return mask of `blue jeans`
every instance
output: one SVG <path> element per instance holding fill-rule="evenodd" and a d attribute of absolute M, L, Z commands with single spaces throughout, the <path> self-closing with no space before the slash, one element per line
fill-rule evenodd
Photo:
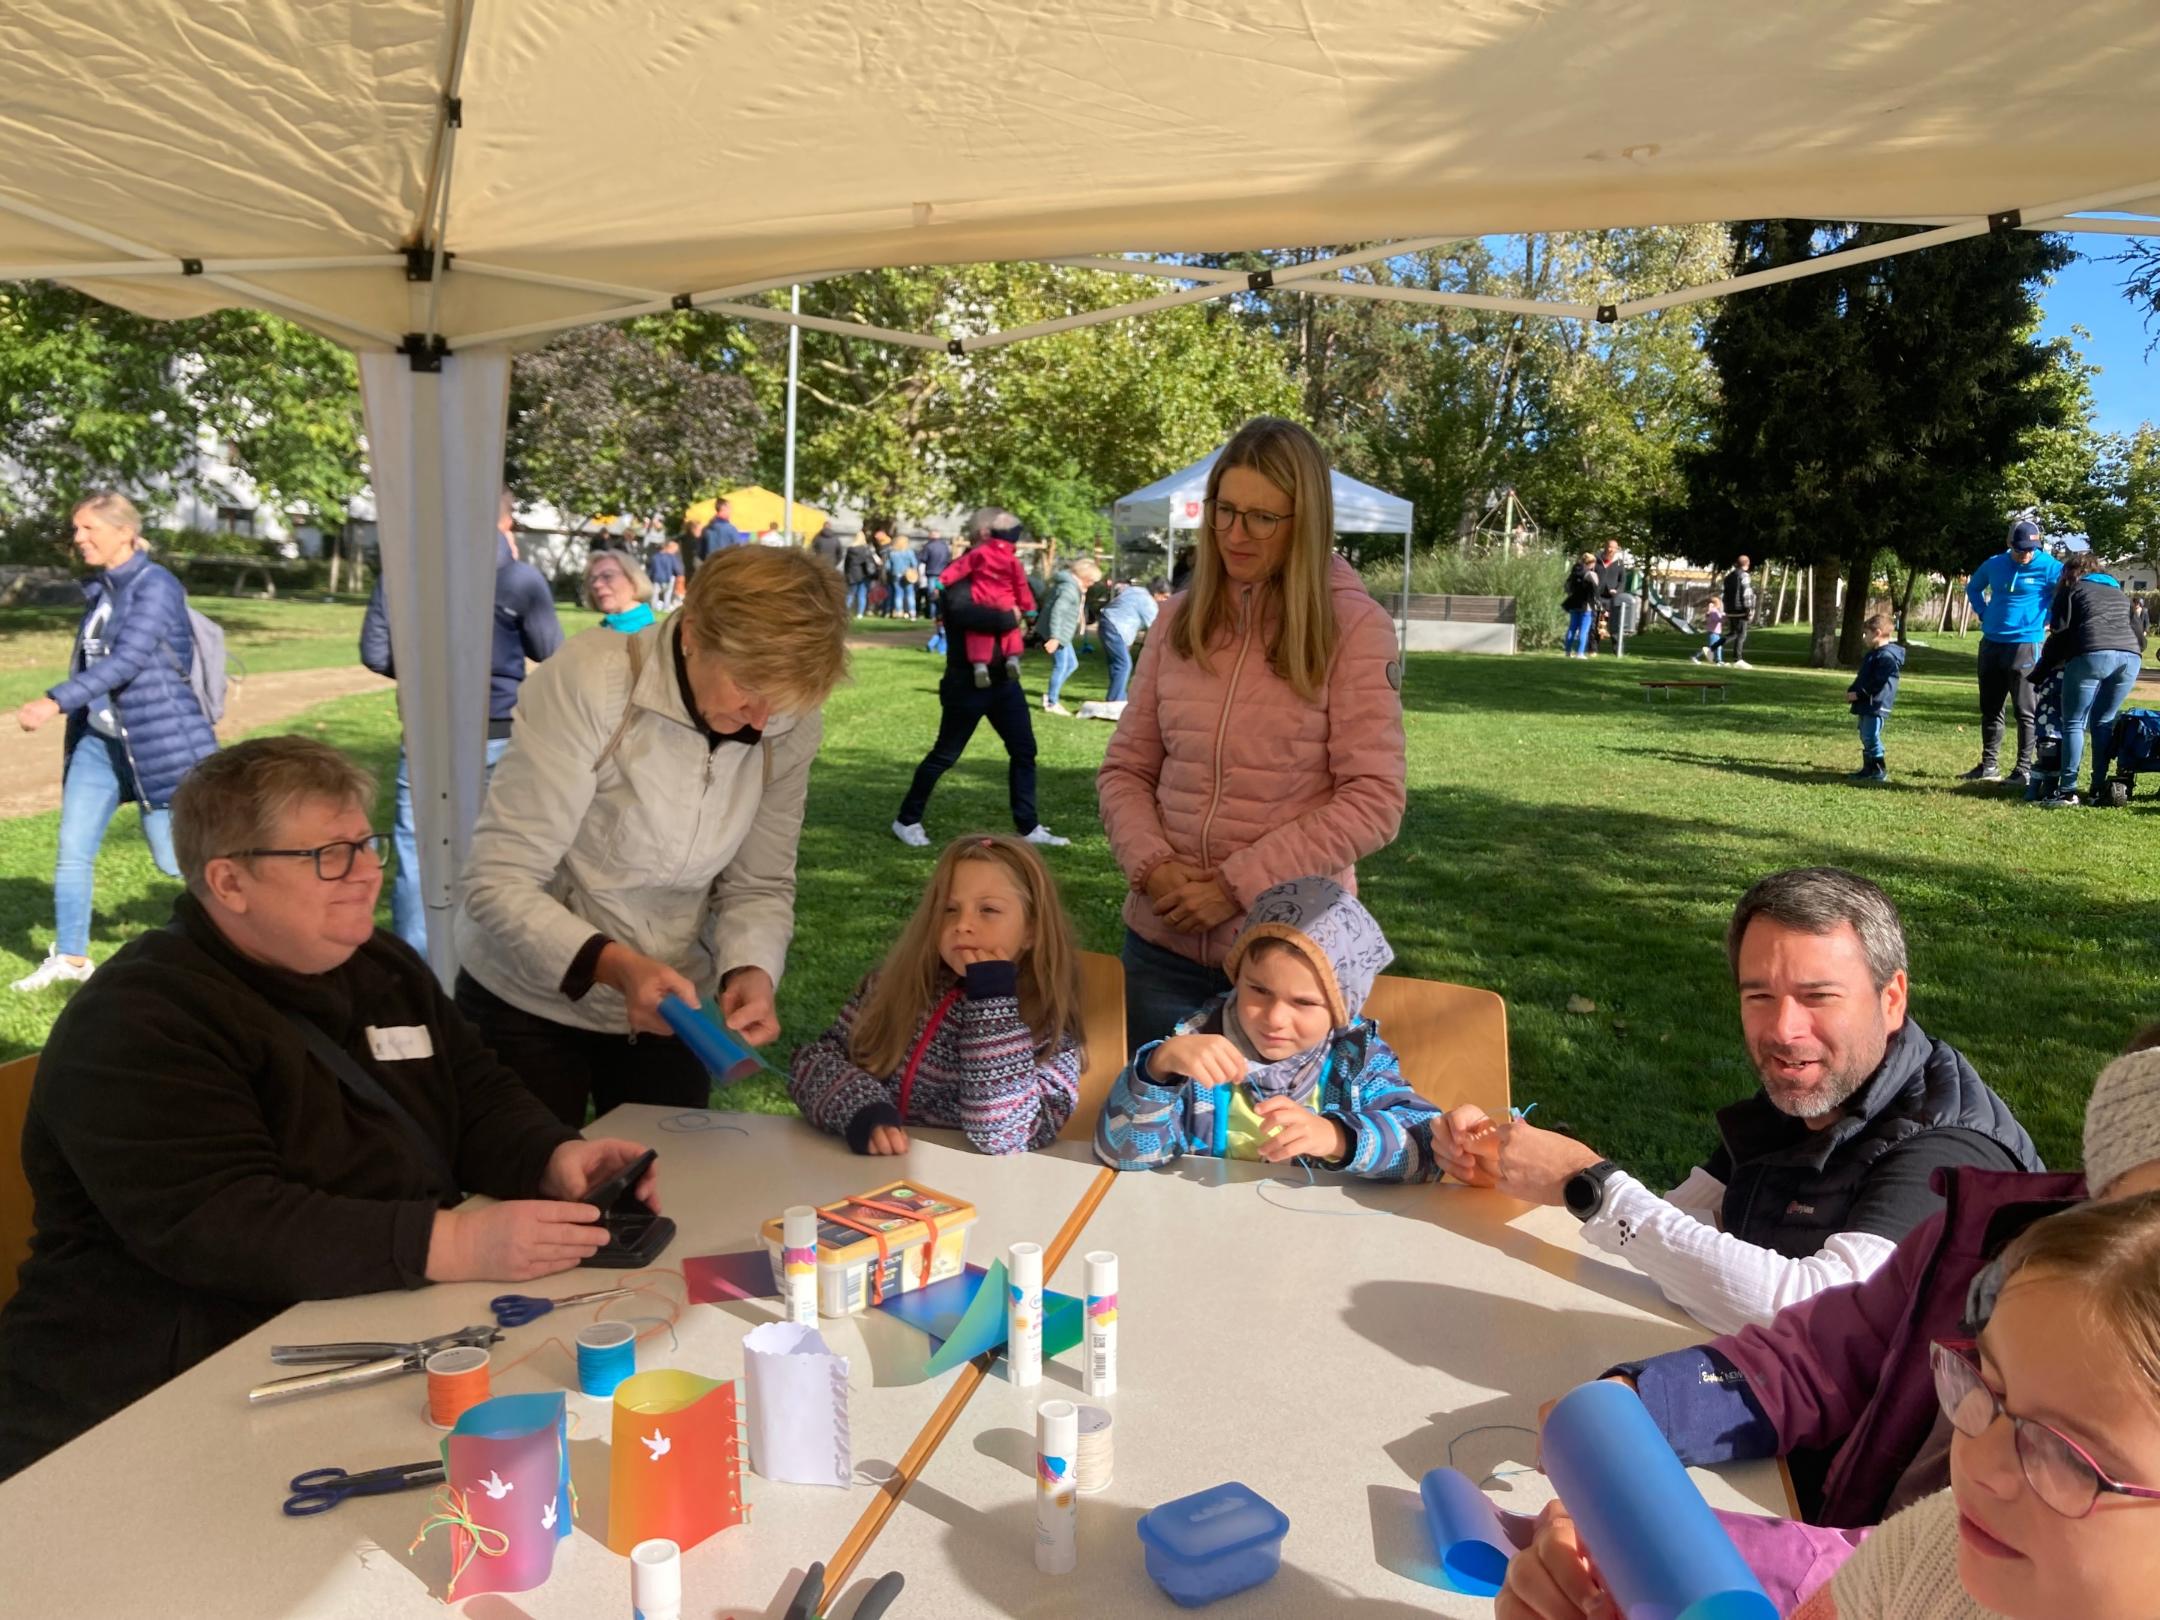
<path fill-rule="evenodd" d="M 1125 701 L 1132 663 L 1129 647 L 1123 634 L 1116 624 L 1106 619 L 1099 622 L 1100 635 L 1108 664 L 1109 686 L 1105 701 L 1115 703 Z"/>
<path fill-rule="evenodd" d="M 421 874 L 407 756 L 401 748 L 396 776 L 393 830 L 394 866 L 391 876 L 392 930 L 424 957 L 427 952 L 427 915 L 421 893 Z M 483 801 L 489 776 L 508 745 L 509 738 L 489 738 L 486 743 Z"/>
<path fill-rule="evenodd" d="M 1594 629 L 1595 609 L 1585 608 L 1568 612 L 1563 652 L 1570 654 L 1586 653 L 1590 650 Z"/>
<path fill-rule="evenodd" d="M 1886 715 L 1863 713 L 1857 716 L 1859 734 L 1864 757 L 1870 761 L 1883 758 L 1883 732 Z"/>
<path fill-rule="evenodd" d="M 866 581 L 848 586 L 848 605 L 851 616 L 860 618 L 870 615 L 870 583 Z"/>
<path fill-rule="evenodd" d="M 54 884 L 57 927 L 54 954 L 75 957 L 87 956 L 96 858 L 109 823 L 135 782 L 123 746 L 117 741 L 89 731 L 76 746 L 65 773 Z M 142 810 L 142 828 L 157 868 L 169 877 L 180 876 L 171 837 L 168 809 Z"/>
<path fill-rule="evenodd" d="M 1051 655 L 1051 671 L 1046 690 L 1046 704 L 1057 704 L 1063 684 L 1078 668 L 1078 656 L 1069 643 L 1061 643 Z"/>
<path fill-rule="evenodd" d="M 1124 967 L 1128 1058 L 1142 1046 L 1168 1036 L 1175 1025 L 1212 998 L 1229 990 L 1231 981 L 1219 970 L 1145 941 L 1128 927 L 1120 957 Z"/>
<path fill-rule="evenodd" d="M 911 618 L 915 616 L 916 585 L 901 579 L 896 578 L 891 581 L 893 616 Z"/>
<path fill-rule="evenodd" d="M 2140 667 L 2139 654 L 2125 651 L 2097 651 L 2075 656 L 2064 665 L 2061 761 L 2058 782 L 2059 791 L 2075 792 L 2089 729 L 2095 756 L 2095 788 L 2111 763 L 2112 728 L 2137 679 Z"/>

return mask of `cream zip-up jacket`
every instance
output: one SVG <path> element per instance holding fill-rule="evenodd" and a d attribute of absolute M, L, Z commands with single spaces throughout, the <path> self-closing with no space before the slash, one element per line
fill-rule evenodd
<path fill-rule="evenodd" d="M 1188 599 L 1182 594 L 1166 604 L 1142 657 L 1098 778 L 1099 802 L 1109 842 L 1134 891 L 1125 908 L 1125 922 L 1144 940 L 1210 965 L 1219 965 L 1242 925 L 1242 915 L 1203 936 L 1178 933 L 1160 920 L 1141 888 L 1152 869 L 1169 858 L 1218 873 L 1243 909 L 1276 883 L 1307 876 L 1329 876 L 1355 892 L 1354 863 L 1393 842 L 1406 805 L 1405 737 L 1400 697 L 1401 662 L 1393 622 L 1346 560 L 1331 558 L 1329 585 L 1341 637 L 1322 692 L 1308 702 L 1271 668 L 1266 655 L 1273 615 L 1253 608 L 1258 591 L 1249 592 L 1234 628 L 1210 649 L 1211 670 L 1172 651 L 1171 626 Z"/>
<path fill-rule="evenodd" d="M 778 985 L 793 932 L 796 858 L 810 769 L 822 737 L 822 714 L 773 718 L 757 745 L 724 742 L 712 749 L 685 705 L 675 669 L 672 618 L 628 636 L 598 628 L 574 637 L 523 682 L 510 745 L 495 768 L 465 874 L 455 930 L 461 964 L 484 988 L 526 1012 L 578 1027 L 620 1033 L 628 1028 L 622 998 L 604 985 L 571 1002 L 560 987 L 578 952 L 596 932 L 677 969 L 709 1003 L 722 977 L 739 966 L 761 966 Z"/>

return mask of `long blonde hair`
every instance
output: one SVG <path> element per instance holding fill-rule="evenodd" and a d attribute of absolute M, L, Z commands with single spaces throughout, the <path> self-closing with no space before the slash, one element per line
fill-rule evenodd
<path fill-rule="evenodd" d="M 1247 422 L 1229 442 L 1210 471 L 1206 492 L 1206 515 L 1199 530 L 1191 582 L 1169 638 L 1175 653 L 1211 670 L 1210 645 L 1229 630 L 1237 613 L 1230 584 L 1211 522 L 1222 479 L 1231 468 L 1251 468 L 1285 491 L 1292 503 L 1291 537 L 1280 572 L 1262 587 L 1257 609 L 1271 596 L 1280 609 L 1275 637 L 1267 652 L 1269 666 L 1308 702 L 1319 696 L 1339 640 L 1329 581 L 1333 536 L 1331 474 L 1325 451 L 1307 429 L 1284 418 L 1262 416 Z"/>
<path fill-rule="evenodd" d="M 1033 941 L 1016 962 L 1021 1016 L 1033 1033 L 1038 1054 L 1052 1053 L 1065 1035 L 1079 1042 L 1082 1032 L 1078 948 L 1054 878 L 1032 845 L 1014 837 L 976 834 L 956 840 L 942 852 L 920 902 L 889 951 L 854 1026 L 849 1043 L 849 1057 L 866 1072 L 883 1077 L 901 1069 L 921 1020 L 953 980 L 939 950 L 939 938 L 958 867 L 965 861 L 993 862 L 1004 869 L 1021 895 Z"/>

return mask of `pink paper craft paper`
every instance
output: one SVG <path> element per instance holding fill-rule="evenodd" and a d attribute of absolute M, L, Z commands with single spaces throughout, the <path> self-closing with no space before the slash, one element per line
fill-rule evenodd
<path fill-rule="evenodd" d="M 778 1298 L 780 1291 L 774 1276 L 769 1251 L 761 1250 L 687 1258 L 682 1265 L 689 1303 L 716 1303 L 728 1300 L 754 1300 Z"/>
<path fill-rule="evenodd" d="M 443 1442 L 446 1486 L 460 1508 L 465 1525 L 450 1515 L 452 1573 L 445 1601 L 457 1601 L 488 1592 L 519 1593 L 538 1587 L 549 1577 L 557 1543 L 569 1534 L 573 1508 L 569 1484 L 565 1396 L 555 1393 L 497 1397 L 469 1409 Z"/>

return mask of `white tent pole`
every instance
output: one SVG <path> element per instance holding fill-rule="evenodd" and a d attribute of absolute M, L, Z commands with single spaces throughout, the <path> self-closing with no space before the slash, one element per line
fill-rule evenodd
<path fill-rule="evenodd" d="M 1038 261 L 1060 267 L 1198 282 L 1246 282 L 1249 272 L 1177 264 L 1147 259 L 1128 259 L 1100 256 L 1069 256 Z"/>
<path fill-rule="evenodd" d="M 457 341 L 464 347 L 498 347 L 530 338 L 570 330 L 588 325 L 609 323 L 644 315 L 664 312 L 675 306 L 669 298 L 657 298 L 646 302 L 569 316 L 558 317 L 462 336 Z"/>
<path fill-rule="evenodd" d="M 668 295 L 656 289 L 642 288 L 533 271 L 458 256 L 451 269 L 460 276 L 473 276 L 618 298 L 647 304 L 667 299 Z"/>
<path fill-rule="evenodd" d="M 1733 293 L 1809 277 L 1844 267 L 1884 259 L 1989 234 L 1989 223 L 1984 219 L 1963 222 L 1887 242 L 1822 255 L 1712 283 L 1615 304 L 1615 315 L 1623 319 L 1686 305 Z"/>
<path fill-rule="evenodd" d="M 481 799 L 487 722 L 496 531 L 509 382 L 508 355 L 469 351 L 444 357 L 438 371 L 418 371 L 402 353 L 362 352 L 360 374 L 382 548 L 384 594 L 396 664 L 431 964 L 446 987 L 455 980 L 456 958 L 452 924 L 456 877 L 464 865 Z"/>
<path fill-rule="evenodd" d="M 1290 282 L 1294 290 L 1321 295 L 1555 317 L 1585 320 L 1595 319 L 1597 311 L 1593 305 L 1521 299 L 1349 281 Z"/>
<path fill-rule="evenodd" d="M 255 258 L 191 261 L 173 258 L 142 261 L 130 260 L 9 265 L 0 265 L 0 280 L 47 280 L 66 281 L 120 277 L 177 277 L 193 274 L 205 275 L 271 273 L 388 268 L 403 268 L 403 255 L 375 254 L 316 258 Z"/>
<path fill-rule="evenodd" d="M 783 505 L 785 535 L 791 544 L 795 539 L 794 510 L 798 372 L 801 328 L 791 324 L 788 333 L 788 363 L 785 413 L 786 423 Z M 800 290 L 799 286 L 790 289 L 790 313 L 800 315 Z"/>
<path fill-rule="evenodd" d="M 426 245 L 426 234 L 442 212 L 443 194 L 447 188 L 454 136 L 459 120 L 454 114 L 461 97 L 463 69 L 472 32 L 474 0 L 460 0 L 436 127 L 434 147 L 430 154 L 427 183 L 412 233 L 412 245 Z M 438 279 L 442 268 L 438 262 L 433 269 Z M 439 241 L 433 245 L 440 252 Z"/>
<path fill-rule="evenodd" d="M 175 257 L 160 250 L 108 231 L 52 212 L 36 205 L 0 194 L 0 209 L 130 255 L 149 260 L 162 260 Z"/>
<path fill-rule="evenodd" d="M 270 309 L 298 316 L 312 323 L 359 336 L 386 348 L 396 348 L 402 340 L 398 334 L 361 323 L 329 309 L 264 288 L 254 283 L 235 277 L 206 274 L 202 279 L 242 295 L 245 299 Z"/>
<path fill-rule="evenodd" d="M 943 350 L 949 348 L 949 340 L 941 337 L 903 332 L 859 323 L 750 305 L 719 303 L 700 307 L 739 318 L 846 336 L 877 339 L 909 347 Z"/>
<path fill-rule="evenodd" d="M 2117 219 L 2058 216 L 2024 224 L 2021 228 L 2036 231 L 2113 235 L 2129 237 L 2160 237 L 2160 220 L 2146 219 Z"/>
<path fill-rule="evenodd" d="M 1110 322 L 1174 307 L 1205 302 L 1232 295 L 1245 290 L 1245 278 L 1241 276 L 1234 282 L 1211 282 L 1201 286 L 1109 308 L 1095 310 L 959 340 L 964 352 L 978 352 L 1033 338 Z"/>

